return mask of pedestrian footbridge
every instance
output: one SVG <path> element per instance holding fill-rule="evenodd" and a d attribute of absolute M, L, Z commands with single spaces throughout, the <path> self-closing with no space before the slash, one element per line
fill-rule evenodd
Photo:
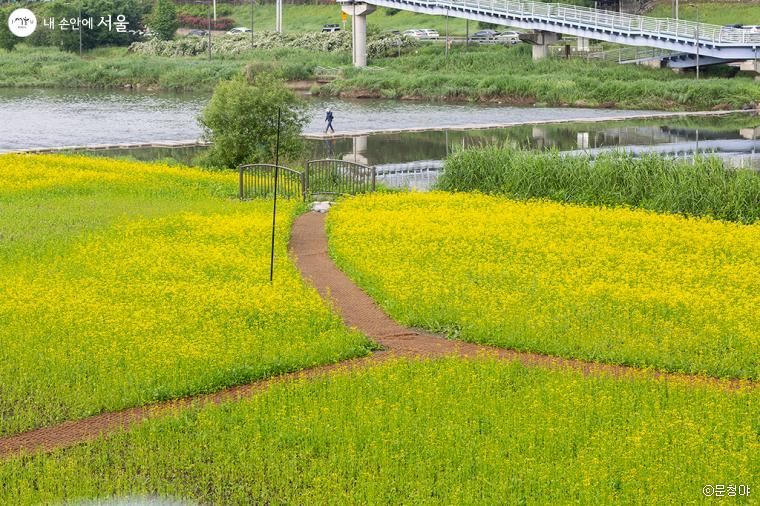
<path fill-rule="evenodd" d="M 760 53 L 760 31 L 664 18 L 657 18 L 613 12 L 565 4 L 524 1 L 494 0 L 373 0 L 369 2 L 354 0 L 338 0 L 344 13 L 352 16 L 354 44 L 354 66 L 366 66 L 366 16 L 379 6 L 426 14 L 448 16 L 532 30 L 533 34 L 525 34 L 524 40 L 533 44 L 534 59 L 548 56 L 548 46 L 566 35 L 579 37 L 579 44 L 589 40 L 598 40 L 633 46 L 657 48 L 706 58 L 704 62 L 757 60 Z"/>

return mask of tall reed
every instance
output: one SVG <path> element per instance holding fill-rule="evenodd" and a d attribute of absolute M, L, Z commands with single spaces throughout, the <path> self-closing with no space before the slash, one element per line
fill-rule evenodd
<path fill-rule="evenodd" d="M 700 157 L 691 162 L 669 158 L 658 154 L 651 154 L 638 158 L 629 153 L 618 151 L 606 153 L 596 156 L 563 154 L 556 151 L 533 151 L 505 147 L 491 146 L 463 150 L 451 156 L 446 163 L 437 187 L 449 191 L 479 191 L 491 194 L 501 194 L 520 199 L 541 198 L 590 205 L 625 206 L 639 207 L 657 211 L 699 216 L 711 216 L 718 219 L 748 223 L 752 223 L 760 219 L 760 174 L 753 170 L 727 168 L 720 159 L 713 157 Z"/>

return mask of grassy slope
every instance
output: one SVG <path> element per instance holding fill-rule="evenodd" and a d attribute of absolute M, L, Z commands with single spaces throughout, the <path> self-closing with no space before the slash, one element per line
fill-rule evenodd
<path fill-rule="evenodd" d="M 698 12 L 700 21 L 717 25 L 742 24 L 753 25 L 760 24 L 760 2 L 700 2 L 697 8 L 686 2 L 681 2 L 679 8 L 679 19 L 696 21 Z M 672 17 L 672 10 L 670 2 L 657 6 L 645 15 L 655 17 Z"/>
<path fill-rule="evenodd" d="M 203 504 L 529 504 L 693 503 L 701 501 L 704 484 L 754 484 L 759 448 L 753 421 L 759 407 L 757 393 L 720 391 L 707 387 L 690 387 L 660 382 L 589 377 L 579 373 L 536 369 L 485 360 L 445 360 L 422 362 L 396 361 L 367 370 L 331 374 L 328 378 L 276 386 L 251 400 L 206 408 L 147 422 L 132 431 L 52 454 L 19 458 L 0 464 L 0 500 L 5 504 L 78 503 L 77 499 L 133 496 L 152 496 L 193 500 Z"/>
<path fill-rule="evenodd" d="M 760 378 L 760 316 L 753 308 L 760 304 L 760 261 L 755 253 L 760 245 L 760 224 L 745 225 L 618 208 L 585 207 L 546 202 L 520 202 L 474 194 L 429 193 L 368 196 L 346 200 L 329 212 L 330 248 L 339 265 L 399 322 L 442 332 L 469 341 L 562 356 L 726 377 Z"/>
<path fill-rule="evenodd" d="M 716 107 L 740 107 L 751 102 L 760 103 L 760 86 L 750 78 L 710 78 L 696 82 L 689 74 L 678 75 L 667 69 L 652 69 L 599 61 L 550 59 L 532 61 L 528 46 L 523 45 L 516 47 L 465 48 L 454 46 L 448 61 L 439 47 L 426 47 L 402 58 L 374 59 L 371 64 L 386 68 L 381 72 L 349 71 L 346 78 L 321 87 L 321 93 L 394 97 L 412 97 L 462 99 L 481 99 L 497 101 L 554 105 L 611 106 L 628 108 L 679 109 L 708 109 Z"/>
<path fill-rule="evenodd" d="M 305 286 L 286 255 L 286 242 L 294 205 L 285 202 L 280 222 L 275 285 L 268 284 L 268 228 L 271 224 L 271 209 L 266 202 L 240 203 L 234 199 L 235 175 L 110 160 L 55 156 L 1 156 L 0 161 L 0 393 L 0 435 L 153 401 L 213 390 L 286 371 L 367 353 L 367 339 L 345 329 L 312 289 Z"/>
<path fill-rule="evenodd" d="M 283 30 L 288 31 L 319 31 L 324 24 L 341 24 L 340 7 L 336 5 L 285 5 L 283 13 Z M 441 16 L 430 16 L 403 11 L 393 15 L 387 15 L 388 9 L 380 8 L 368 17 L 368 27 L 375 27 L 380 30 L 398 30 L 402 31 L 412 28 L 421 28 L 436 29 L 443 35 L 445 31 L 445 18 Z M 272 4 L 254 7 L 254 30 L 259 31 L 274 30 L 275 8 Z M 250 8 L 246 6 L 234 7 L 232 16 L 240 26 L 250 27 Z M 449 18 L 449 32 L 453 35 L 464 35 L 466 31 L 464 19 Z M 478 29 L 476 22 L 470 22 L 471 34 Z M 345 27 L 350 30 L 350 16 Z"/>

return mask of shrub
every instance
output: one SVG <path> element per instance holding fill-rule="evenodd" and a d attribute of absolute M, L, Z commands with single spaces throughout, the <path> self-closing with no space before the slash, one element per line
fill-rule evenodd
<path fill-rule="evenodd" d="M 93 18 L 93 29 L 85 29 L 81 31 L 82 48 L 86 50 L 103 46 L 126 46 L 140 38 L 142 8 L 136 0 L 83 0 L 81 18 L 86 19 Z M 47 43 L 57 46 L 64 50 L 74 52 L 79 50 L 80 44 L 80 32 L 72 30 L 51 30 L 48 37 L 43 38 Z M 79 4 L 60 1 L 49 4 L 47 8 L 48 15 L 57 20 L 64 18 L 70 19 L 79 17 Z M 110 17 L 113 24 L 121 14 L 127 23 L 125 32 L 119 32 L 114 24 L 110 30 L 105 26 L 97 27 L 101 19 Z"/>
<path fill-rule="evenodd" d="M 179 24 L 184 27 L 200 29 L 208 29 L 209 23 L 209 19 L 206 17 L 200 17 L 185 15 L 179 15 Z M 211 30 L 229 30 L 236 24 L 232 18 L 218 18 L 215 20 L 211 20 Z"/>
<path fill-rule="evenodd" d="M 282 111 L 280 141 L 281 161 L 296 158 L 304 148 L 300 133 L 306 122 L 304 102 L 286 87 L 282 79 L 270 73 L 262 73 L 248 78 L 241 76 L 220 83 L 198 121 L 205 130 L 205 137 L 214 144 L 203 163 L 208 166 L 233 168 L 243 163 L 274 162 L 277 132 L 277 121 L 278 109 Z"/>
<path fill-rule="evenodd" d="M 157 0 L 149 22 L 149 26 L 152 32 L 154 32 L 159 39 L 166 40 L 172 39 L 179 25 L 177 10 L 175 4 L 170 0 Z"/>
<path fill-rule="evenodd" d="M 12 34 L 8 26 L 7 21 L 10 14 L 10 9 L 0 9 L 0 49 L 4 49 L 8 51 L 12 51 L 19 39 L 19 38 Z"/>

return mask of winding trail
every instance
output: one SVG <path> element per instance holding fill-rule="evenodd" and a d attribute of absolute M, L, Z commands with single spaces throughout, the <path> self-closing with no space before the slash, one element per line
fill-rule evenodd
<path fill-rule="evenodd" d="M 0 460 L 23 452 L 50 451 L 68 447 L 122 430 L 148 419 L 166 415 L 183 409 L 248 398 L 277 383 L 320 376 L 336 370 L 353 369 L 379 363 L 392 356 L 413 357 L 438 357 L 452 354 L 467 357 L 486 355 L 508 360 L 517 360 L 527 366 L 545 367 L 554 369 L 567 368 L 589 374 L 607 374 L 619 377 L 645 377 L 690 384 L 712 384 L 730 390 L 748 384 L 755 388 L 755 383 L 613 365 L 504 349 L 447 339 L 440 336 L 402 326 L 394 321 L 365 293 L 350 280 L 334 263 L 328 255 L 325 214 L 310 212 L 299 216 L 294 222 L 289 249 L 303 276 L 313 284 L 320 294 L 341 316 L 347 325 L 355 327 L 386 348 L 369 356 L 285 374 L 208 394 L 172 400 L 98 415 L 0 438 Z"/>

